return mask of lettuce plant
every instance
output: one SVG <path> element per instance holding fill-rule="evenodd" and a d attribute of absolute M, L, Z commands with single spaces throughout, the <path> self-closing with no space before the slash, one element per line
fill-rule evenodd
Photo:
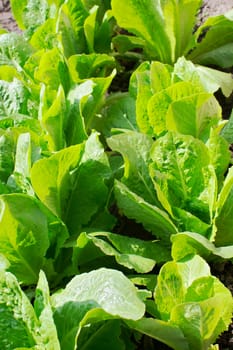
<path fill-rule="evenodd" d="M 123 1 L 112 0 L 111 4 L 113 13 L 119 26 L 127 30 L 140 38 L 140 45 L 144 50 L 146 56 L 168 64 L 175 63 L 179 57 L 184 56 L 196 63 L 207 65 L 216 65 L 225 68 L 232 66 L 232 40 L 233 22 L 232 11 L 226 14 L 215 17 L 209 19 L 194 32 L 197 12 L 203 2 L 201 0 L 159 1 Z M 130 36 L 122 36 L 114 38 L 116 45 L 121 50 L 122 43 L 127 47 L 125 43 L 134 41 Z M 218 41 L 215 40 L 218 36 Z"/>
<path fill-rule="evenodd" d="M 232 200 L 233 176 L 229 146 L 232 139 L 232 117 L 229 122 L 223 120 L 221 107 L 214 94 L 220 89 L 226 97 L 231 95 L 233 88 L 232 75 L 202 65 L 231 67 L 232 23 L 231 13 L 210 19 L 194 33 L 195 16 L 201 1 L 130 1 L 126 2 L 110 0 L 11 0 L 11 7 L 21 33 L 0 32 L 0 308 L 1 312 L 0 349 L 90 350 L 95 349 L 129 350 L 154 348 L 156 341 L 176 350 L 217 350 L 216 339 L 229 325 L 233 308 L 231 292 L 211 273 L 207 262 L 233 260 L 232 214 L 233 210 Z M 124 92 L 119 79 L 127 62 L 128 66 L 123 82 L 124 88 L 128 83 L 126 73 L 131 75 L 128 90 Z M 222 39 L 217 43 L 213 40 L 217 34 Z"/>

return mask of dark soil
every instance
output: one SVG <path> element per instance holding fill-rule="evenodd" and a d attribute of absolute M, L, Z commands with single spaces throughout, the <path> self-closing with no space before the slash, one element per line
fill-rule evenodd
<path fill-rule="evenodd" d="M 203 23 L 208 17 L 218 15 L 226 12 L 233 9 L 233 0 L 204 0 L 203 5 L 198 16 L 199 16 L 199 23 Z M 212 265 L 212 273 L 218 277 L 229 289 L 233 294 L 233 265 L 229 262 L 224 263 Z M 4 28 L 10 31 L 19 31 L 18 27 L 12 17 L 10 9 L 10 0 L 0 0 L 0 27 Z M 233 323 L 229 326 L 229 330 L 225 332 L 219 337 L 218 342 L 219 346 L 219 350 L 233 350 Z M 165 345 L 155 341 L 147 337 L 142 337 L 143 348 L 148 350 L 153 349 L 162 349 L 167 350 L 171 349 Z M 224 107 L 223 112 L 225 118 L 228 118 L 231 110 L 232 110 L 232 100 L 230 100 L 226 113 L 224 113 Z"/>

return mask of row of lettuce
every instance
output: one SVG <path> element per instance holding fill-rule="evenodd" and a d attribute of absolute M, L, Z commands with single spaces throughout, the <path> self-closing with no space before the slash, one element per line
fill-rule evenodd
<path fill-rule="evenodd" d="M 194 33 L 195 15 L 202 1 L 143 1 L 39 0 L 11 0 L 12 10 L 22 33 L 10 33 L 0 28 L 0 300 L 1 318 L 0 349 L 68 350 L 81 349 L 136 349 L 138 342 L 147 349 L 153 345 L 152 338 L 176 350 L 202 350 L 219 349 L 213 344 L 220 333 L 229 327 L 233 305 L 231 293 L 216 277 L 212 276 L 207 262 L 224 262 L 233 260 L 233 175 L 229 145 L 233 142 L 231 117 L 228 122 L 223 120 L 221 107 L 214 94 L 219 89 L 226 98 L 233 92 L 233 82 L 230 74 L 203 65 L 217 65 L 222 68 L 230 68 L 233 64 L 233 12 L 209 19 Z M 141 234 L 125 234 L 119 224 L 127 218 L 129 223 L 136 222 L 141 225 Z M 119 76 L 130 76 L 128 90 L 122 92 Z M 155 275 L 156 265 L 161 270 Z"/>

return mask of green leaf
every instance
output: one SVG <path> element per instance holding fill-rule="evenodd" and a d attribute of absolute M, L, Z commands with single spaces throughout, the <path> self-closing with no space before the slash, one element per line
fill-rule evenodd
<path fill-rule="evenodd" d="M 112 13 L 112 11 L 108 9 L 104 14 L 102 20 L 100 20 L 101 16 L 101 8 L 103 5 L 103 1 L 99 1 L 99 5 L 98 3 L 99 8 L 98 12 L 97 17 L 99 17 L 99 23 L 96 25 L 95 30 L 95 39 L 94 46 L 95 52 L 103 53 L 107 53 L 111 52 L 112 48 L 112 42 L 113 30 L 115 23 Z M 107 7 L 110 8 L 110 0 L 106 0 L 107 2 Z M 105 40 L 101 40 L 104 36 Z"/>
<path fill-rule="evenodd" d="M 113 57 L 105 54 L 99 54 L 93 53 L 88 55 L 84 54 L 76 55 L 71 56 L 68 61 L 69 70 L 73 81 L 77 83 L 85 79 L 97 77 L 105 77 L 109 71 L 111 72 L 115 65 Z"/>
<path fill-rule="evenodd" d="M 14 147 L 14 142 L 8 133 L 3 133 L 0 137 L 0 180 L 4 182 L 6 182 L 8 178 L 11 174 L 13 172 L 14 166 L 14 151 L 15 145 Z"/>
<path fill-rule="evenodd" d="M 184 335 L 180 329 L 175 325 L 170 324 L 166 322 L 157 319 L 147 318 L 142 318 L 141 320 L 135 321 L 126 321 L 127 325 L 132 328 L 139 332 L 147 335 L 167 345 L 175 350 L 188 350 L 189 348 L 188 343 Z"/>
<path fill-rule="evenodd" d="M 182 134 L 191 135 L 204 141 L 208 140 L 210 133 L 211 128 L 217 126 L 217 125 L 221 118 L 221 108 L 219 104 L 215 98 L 212 94 L 202 93 L 197 94 L 193 94 L 192 96 L 185 97 L 180 100 L 172 102 L 169 107 L 166 118 L 166 126 L 167 130 L 176 131 Z"/>
<path fill-rule="evenodd" d="M 71 191 L 73 186 L 71 173 L 76 169 L 81 159 L 84 147 L 82 144 L 74 146 L 71 146 L 60 151 L 48 158 L 41 159 L 34 164 L 31 171 L 31 180 L 33 188 L 42 202 L 53 212 L 60 217 L 63 217 L 69 196 L 69 192 Z"/>
<path fill-rule="evenodd" d="M 42 49 L 46 49 L 49 50 L 56 46 L 58 47 L 60 43 L 59 44 L 59 39 L 57 34 L 56 31 L 56 23 L 55 19 L 51 18 L 49 18 L 41 25 L 37 29 L 32 36 L 30 40 L 30 45 L 31 43 L 32 47 L 38 50 Z"/>
<path fill-rule="evenodd" d="M 137 131 L 137 127 L 135 117 L 135 102 L 133 98 L 127 93 L 119 93 L 111 95 L 107 100 L 104 107 L 100 115 L 95 119 L 94 124 L 94 128 L 102 133 L 106 137 L 111 137 L 115 130 L 120 130 L 118 129 Z"/>
<path fill-rule="evenodd" d="M 79 85 L 77 85 L 70 89 L 67 97 L 68 107 L 66 131 L 66 137 L 68 146 L 77 144 L 82 142 L 87 139 L 87 135 L 85 125 L 83 111 L 84 106 L 88 99 L 92 97 L 91 95 L 93 91 L 93 83 L 91 80 L 87 80 Z"/>
<path fill-rule="evenodd" d="M 7 117 L 5 116 L 11 117 L 12 115 L 20 113 L 21 114 L 28 114 L 28 107 L 29 91 L 25 88 L 23 83 L 17 79 L 15 79 L 11 82 L 9 82 L 2 80 L 0 82 L 0 116 Z"/>
<path fill-rule="evenodd" d="M 89 224 L 91 227 L 91 222 L 97 215 L 105 210 L 109 194 L 109 190 L 107 183 L 111 176 L 111 171 L 106 154 L 105 154 L 104 149 L 99 140 L 97 133 L 93 133 L 86 142 L 85 146 L 85 150 L 79 167 L 73 175 L 73 186 L 71 195 L 66 209 L 65 220 L 71 232 L 76 232 L 84 226 L 84 227 Z"/>
<path fill-rule="evenodd" d="M 17 33 L 8 33 L 4 34 L 0 34 L 0 64 L 4 64 L 15 66 L 20 73 L 21 69 L 21 68 L 27 60 L 32 53 L 33 51 L 32 49 L 24 37 L 24 36 Z"/>
<path fill-rule="evenodd" d="M 128 218 L 136 220 L 136 222 L 142 223 L 145 228 L 150 231 L 156 236 L 162 239 L 165 243 L 169 243 L 170 235 L 176 233 L 177 229 L 171 220 L 166 212 L 151 204 L 147 202 L 141 197 L 137 195 L 122 183 L 116 180 L 114 188 L 115 190 L 115 194 L 118 206 Z"/>
<path fill-rule="evenodd" d="M 77 337 L 80 330 L 80 323 L 83 318 L 88 311 L 96 306 L 95 302 L 89 301 L 84 302 L 72 301 L 67 301 L 61 306 L 56 308 L 53 315 L 60 343 L 61 349 L 74 350 L 76 347 Z M 54 296 L 53 294 L 52 299 L 53 301 Z"/>
<path fill-rule="evenodd" d="M 111 3 L 114 17 L 115 17 L 119 25 L 119 26 L 140 37 L 145 40 L 147 49 L 149 52 L 152 58 L 159 58 L 160 61 L 164 61 L 170 63 L 172 59 L 171 44 L 168 36 L 165 30 L 165 21 L 163 15 L 161 6 L 158 1 L 155 2 L 151 0 L 146 3 L 142 1 L 122 1 L 112 0 Z"/>
<path fill-rule="evenodd" d="M 151 175 L 154 185 L 161 203 L 166 205 L 166 209 L 172 213 L 171 207 L 177 207 L 185 210 L 200 218 L 206 223 L 210 222 L 216 199 L 216 177 L 213 169 L 209 162 L 209 157 L 208 150 L 204 143 L 190 136 L 168 132 L 166 135 L 155 141 L 151 152 L 151 156 L 154 162 L 150 165 Z"/>
<path fill-rule="evenodd" d="M 62 246 L 68 235 L 64 225 L 55 217 L 37 200 L 32 197 L 22 194 L 7 194 L 0 196 L 0 209 L 1 213 L 0 218 L 0 253 L 6 257 L 10 264 L 8 270 L 14 273 L 20 281 L 26 284 L 32 284 L 36 282 L 38 277 L 39 271 L 42 267 L 46 269 L 49 267 L 49 259 L 56 259 Z M 46 262 L 45 255 L 48 260 Z"/>
<path fill-rule="evenodd" d="M 110 75 L 106 77 L 94 78 L 92 79 L 93 83 L 93 90 L 92 97 L 84 104 L 83 109 L 83 114 L 87 131 L 89 131 L 93 129 L 93 125 L 95 125 L 95 121 L 97 117 L 98 119 L 98 114 L 101 110 L 101 109 L 104 104 L 105 100 L 105 96 L 107 93 L 109 87 L 116 73 L 116 69 L 115 71 L 114 69 Z"/>
<path fill-rule="evenodd" d="M 160 271 L 157 281 L 157 284 L 155 290 L 155 299 L 157 307 L 160 313 L 162 319 L 168 321 L 170 318 L 173 310 L 176 305 L 183 304 L 185 301 L 187 290 L 192 283 L 197 279 L 201 277 L 205 277 L 210 275 L 210 271 L 209 267 L 205 261 L 198 256 L 195 256 L 190 259 L 183 262 L 177 262 L 171 261 L 164 264 Z"/>
<path fill-rule="evenodd" d="M 0 345 L 1 349 L 14 349 L 19 347 L 32 348 L 40 339 L 40 335 L 37 330 L 39 325 L 32 306 L 30 302 L 20 288 L 19 284 L 14 275 L 8 272 L 0 272 L 0 305 L 1 315 L 0 324 L 1 328 L 0 337 Z"/>
<path fill-rule="evenodd" d="M 172 245 L 172 256 L 174 260 L 181 260 L 186 257 L 193 254 L 197 254 L 208 260 L 219 258 L 217 259 L 224 259 L 224 260 L 233 258 L 233 246 L 217 247 L 211 242 L 206 238 L 199 234 L 194 232 L 184 232 L 171 236 Z"/>
<path fill-rule="evenodd" d="M 151 179 L 150 180 L 149 172 L 148 168 L 150 160 L 150 149 L 153 143 L 150 137 L 144 134 L 132 131 L 126 131 L 126 132 L 113 136 L 107 139 L 107 142 L 111 149 L 118 152 L 123 156 L 124 162 L 124 176 L 122 182 L 132 191 L 143 198 L 147 201 L 152 204 L 156 204 L 158 203 Z"/>
<path fill-rule="evenodd" d="M 29 181 L 31 167 L 32 165 L 32 153 L 33 151 L 32 146 L 32 142 L 30 133 L 21 133 L 18 138 L 17 142 L 15 158 L 15 164 L 14 171 L 8 179 L 7 185 L 11 188 L 12 192 L 22 192 L 33 196 L 34 192 Z"/>
<path fill-rule="evenodd" d="M 173 67 L 169 65 L 156 61 L 152 62 L 151 63 L 151 68 L 150 66 L 151 76 L 150 75 L 151 82 L 151 86 L 154 94 L 155 93 L 156 93 L 167 88 L 171 85 L 172 85 L 172 73 Z"/>
<path fill-rule="evenodd" d="M 150 98 L 148 102 L 147 109 L 149 120 L 149 122 L 154 134 L 158 135 L 166 131 L 169 124 L 167 126 L 167 116 L 170 106 L 176 101 L 182 101 L 184 97 L 192 96 L 196 93 L 200 93 L 200 87 L 194 85 L 188 82 L 180 82 L 173 84 L 165 89 L 160 91 L 156 93 Z M 184 111 L 180 116 L 180 117 L 184 124 L 190 122 L 189 118 L 183 117 Z M 193 106 L 196 106 L 195 102 Z"/>
<path fill-rule="evenodd" d="M 93 133 L 89 138 L 86 143 L 68 147 L 56 153 L 49 158 L 40 160 L 34 164 L 31 174 L 32 185 L 39 198 L 57 215 L 66 223 L 71 234 L 77 234 L 82 228 L 89 224 L 94 217 L 104 210 L 108 200 L 109 190 L 105 182 L 110 178 L 111 172 L 106 155 L 103 148 L 98 139 L 97 133 Z"/>
<path fill-rule="evenodd" d="M 230 169 L 226 177 L 216 205 L 217 209 L 215 220 L 215 223 L 217 230 L 215 238 L 215 242 L 216 246 L 226 246 L 233 245 L 233 236 L 232 231 L 228 229 L 233 223 L 233 207 L 232 203 L 233 193 L 233 168 Z"/>
<path fill-rule="evenodd" d="M 57 309 L 70 302 L 81 302 L 94 303 L 94 305 L 99 307 L 109 314 L 117 318 L 119 317 L 125 319 L 137 320 L 141 318 L 145 311 L 145 305 L 139 298 L 137 294 L 137 290 L 131 282 L 119 271 L 105 268 L 96 270 L 76 276 L 69 282 L 64 290 L 53 295 L 52 300 L 53 307 Z"/>
<path fill-rule="evenodd" d="M 208 350 L 211 344 L 215 341 L 219 334 L 227 328 L 232 314 L 233 302 L 230 291 L 215 277 L 211 276 L 209 267 L 203 259 L 197 256 L 187 257 L 179 262 L 169 262 L 163 265 L 158 277 L 155 289 L 155 299 L 157 307 L 163 319 L 169 320 L 169 324 L 178 327 L 183 333 L 188 343 L 188 348 L 196 350 L 201 349 Z"/>
<path fill-rule="evenodd" d="M 155 298 L 158 309 L 162 320 L 169 321 L 171 311 L 176 304 L 181 304 L 184 302 L 185 294 L 185 289 L 183 285 L 182 277 L 180 276 L 177 264 L 173 262 L 169 262 L 164 264 L 160 271 L 157 281 L 155 292 Z"/>
<path fill-rule="evenodd" d="M 226 73 L 212 68 L 196 65 L 195 65 L 190 61 L 186 60 L 184 57 L 180 57 L 174 66 L 174 75 L 180 79 L 187 82 L 191 82 L 193 84 L 198 86 L 203 87 L 206 92 L 212 93 L 216 92 L 220 88 L 225 96 L 229 97 L 233 89 L 233 83 L 232 78 L 230 73 Z"/>
<path fill-rule="evenodd" d="M 204 65 L 214 65 L 218 66 L 222 68 L 227 68 L 232 66 L 233 42 L 232 44 L 233 26 L 233 12 L 232 10 L 224 14 L 219 16 L 208 18 L 204 24 L 198 28 L 198 30 L 195 35 L 196 39 L 196 47 L 188 56 L 193 62 L 198 63 Z M 216 37 L 219 39 L 216 41 Z"/>
<path fill-rule="evenodd" d="M 41 271 L 40 271 L 38 284 L 36 288 L 35 295 L 34 307 L 36 315 L 40 323 L 40 332 L 44 343 L 48 349 L 54 347 L 58 350 L 60 350 L 60 344 L 58 340 L 57 332 L 55 324 L 53 318 L 53 314 L 50 301 L 49 288 L 46 278 L 45 274 Z"/>
<path fill-rule="evenodd" d="M 60 8 L 57 23 L 57 28 L 60 33 L 61 31 L 61 42 L 64 49 L 64 53 L 67 58 L 75 54 L 84 53 L 86 52 L 87 46 L 84 32 L 84 28 L 83 28 L 85 20 L 89 14 L 82 1 L 68 0 Z"/>
<path fill-rule="evenodd" d="M 202 220 L 198 217 L 192 214 L 188 211 L 180 208 L 174 207 L 172 209 L 174 215 L 174 219 L 177 226 L 179 232 L 186 231 L 197 232 L 202 235 L 208 237 L 212 239 L 213 237 L 211 236 L 212 230 L 211 224 L 208 224 Z"/>
<path fill-rule="evenodd" d="M 150 62 L 143 62 L 135 71 L 132 75 L 130 79 L 130 83 L 129 90 L 131 95 L 135 98 L 136 102 L 136 119 L 140 132 L 148 134 L 152 134 L 151 126 L 149 122 L 149 118 L 147 110 L 147 104 L 149 100 L 153 94 L 153 90 L 151 85 L 151 81 Z"/>
<path fill-rule="evenodd" d="M 98 6 L 96 5 L 94 6 L 93 6 L 88 17 L 85 19 L 84 26 L 83 25 L 85 35 L 87 42 L 88 49 L 90 53 L 94 52 L 94 42 L 95 36 L 96 20 L 98 10 Z"/>
<path fill-rule="evenodd" d="M 114 270 L 102 268 L 103 269 L 96 270 L 76 276 L 68 284 L 64 290 L 52 295 L 52 303 L 55 310 L 54 317 L 57 329 L 61 347 L 70 350 L 75 348 L 76 339 L 79 339 L 80 333 L 82 327 L 102 321 L 115 318 L 134 319 L 138 319 L 142 317 L 145 311 L 145 305 L 139 298 L 135 287 L 121 272 Z M 93 331 L 90 337 L 99 335 Z"/>
<path fill-rule="evenodd" d="M 173 1 L 162 1 L 162 6 L 163 14 L 165 22 L 166 33 L 169 38 L 170 44 L 172 48 L 172 55 L 173 63 L 176 59 L 189 52 L 192 48 L 194 44 L 193 35 L 193 29 L 195 25 L 196 19 L 196 15 L 198 11 L 201 6 L 202 2 L 201 0 L 190 0 L 178 1 L 171 0 Z"/>
<path fill-rule="evenodd" d="M 19 80 L 20 80 L 20 74 L 18 73 L 16 68 L 12 66 L 7 64 L 4 64 L 0 66 L 0 80 L 2 80 L 6 81 L 11 82 L 16 78 Z"/>
<path fill-rule="evenodd" d="M 35 29 L 45 22 L 49 15 L 49 8 L 48 1 L 46 0 L 38 0 L 40 1 L 32 0 L 24 0 L 20 3 L 16 0 L 11 0 L 11 6 L 14 17 L 20 29 L 24 30 L 27 29 L 34 31 Z"/>
<path fill-rule="evenodd" d="M 220 132 L 219 136 L 219 131 L 215 129 L 213 129 L 212 131 L 211 129 L 210 137 L 207 143 L 208 149 L 209 149 L 210 161 L 213 166 L 214 166 L 216 175 L 218 180 L 218 187 L 221 188 L 225 177 L 225 174 L 229 166 L 230 162 L 231 154 L 230 155 L 229 145 L 225 138 L 224 129 Z"/>
<path fill-rule="evenodd" d="M 0 233 L 0 253 L 4 254 L 10 263 L 9 270 L 13 272 L 20 280 L 27 284 L 36 283 L 38 274 L 43 262 L 45 254 L 49 246 L 48 227 L 48 223 L 45 214 L 41 211 L 37 201 L 25 195 L 17 194 L 13 194 L 11 195 L 2 195 L 0 199 L 1 210 Z"/>
<path fill-rule="evenodd" d="M 123 54 L 130 50 L 141 48 L 143 48 L 145 45 L 145 41 L 142 39 L 134 36 L 126 35 L 122 35 L 120 34 L 114 37 L 113 36 L 112 42 L 119 53 Z"/>
<path fill-rule="evenodd" d="M 123 343 L 121 336 L 121 324 L 119 320 L 111 320 L 106 322 L 97 324 L 93 324 L 89 327 L 83 327 L 80 334 L 78 338 L 77 347 L 83 350 L 91 350 L 95 349 L 108 350 L 111 348 L 113 350 L 125 350 L 125 338 Z"/>
<path fill-rule="evenodd" d="M 233 135 L 232 137 L 233 133 L 232 131 L 233 129 L 233 111 L 232 111 L 230 116 L 226 124 L 221 131 L 221 135 L 227 142 L 231 144 L 232 142 L 233 144 Z"/>
<path fill-rule="evenodd" d="M 68 69 L 63 56 L 57 47 L 55 47 L 50 50 L 44 52 L 40 60 L 39 65 L 36 70 L 34 74 L 35 79 L 39 80 L 50 87 L 50 89 L 58 91 L 59 85 L 63 86 L 65 92 L 67 92 L 69 88 L 70 81 Z"/>
<path fill-rule="evenodd" d="M 41 122 L 42 127 L 47 134 L 44 139 L 48 141 L 49 149 L 52 151 L 57 151 L 65 147 L 66 142 L 65 141 L 65 130 L 66 114 L 67 110 L 66 101 L 64 90 L 61 84 L 58 89 L 57 93 L 50 105 L 49 96 L 49 89 L 43 86 L 41 90 L 40 103 L 40 113 L 39 117 Z"/>
<path fill-rule="evenodd" d="M 158 242 L 154 241 L 146 242 L 142 240 L 108 232 L 99 232 L 87 234 L 83 233 L 79 237 L 77 241 L 77 248 L 79 248 L 81 254 L 85 254 L 84 244 L 83 242 L 85 238 L 87 247 L 91 241 L 96 246 L 106 255 L 110 256 L 114 256 L 118 264 L 122 265 L 130 269 L 134 269 L 137 273 L 146 273 L 152 270 L 156 263 L 157 262 L 162 262 L 167 261 L 170 257 L 169 251 Z M 78 255 L 77 259 L 77 263 L 81 266 L 81 261 Z M 93 255 L 93 260 L 95 257 Z"/>
<path fill-rule="evenodd" d="M 188 340 L 190 348 L 197 350 L 199 349 L 208 350 L 211 344 L 215 341 L 219 334 L 228 328 L 228 325 L 231 319 L 233 307 L 233 300 L 230 291 L 214 277 L 209 277 L 204 279 L 200 279 L 196 284 L 197 291 L 196 299 L 200 298 L 199 292 L 203 292 L 207 297 L 198 302 L 193 302 L 191 301 L 177 306 L 173 309 L 171 317 L 172 322 L 173 322 L 179 326 Z M 196 294 L 191 294 L 195 291 L 190 292 L 192 297 Z M 208 292 L 207 288 L 213 289 Z M 209 298 L 207 292 L 211 293 L 210 294 Z M 194 283 L 192 287 L 194 289 Z"/>

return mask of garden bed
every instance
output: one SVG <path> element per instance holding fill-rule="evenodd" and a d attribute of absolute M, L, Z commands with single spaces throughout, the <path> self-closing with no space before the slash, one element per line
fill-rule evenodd
<path fill-rule="evenodd" d="M 0 249 L 0 303 L 4 317 L 0 325 L 0 348 L 32 348 L 46 344 L 46 349 L 74 350 L 76 342 L 79 349 L 110 348 L 116 350 L 125 349 L 226 350 L 233 349 L 232 309 L 233 277 L 232 201 L 233 175 L 232 167 L 233 115 L 232 51 L 233 15 L 217 17 L 205 22 L 209 17 L 220 15 L 233 8 L 233 1 L 204 1 L 194 27 L 196 8 L 174 8 L 163 5 L 173 21 L 166 21 L 152 5 L 145 11 L 144 2 L 96 0 L 42 2 L 41 8 L 33 1 L 22 10 L 16 0 L 11 1 L 21 30 L 12 17 L 9 1 L 0 0 L 1 45 L 0 50 Z M 190 24 L 182 11 L 190 11 Z M 159 34 L 154 34 L 154 21 Z M 217 33 L 222 40 L 215 41 Z"/>

